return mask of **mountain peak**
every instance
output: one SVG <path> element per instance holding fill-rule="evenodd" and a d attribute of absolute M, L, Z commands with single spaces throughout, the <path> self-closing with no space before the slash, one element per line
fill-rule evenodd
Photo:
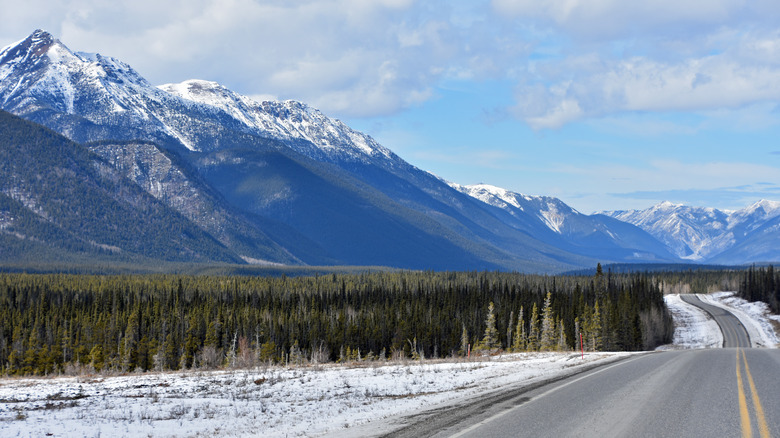
<path fill-rule="evenodd" d="M 773 212 L 780 210 L 780 202 L 762 199 L 747 208 L 751 210 L 756 210 L 762 207 L 764 211 L 771 214 Z"/>
<path fill-rule="evenodd" d="M 37 29 L 27 38 L 33 41 L 41 42 L 45 44 L 49 44 L 54 43 L 55 39 L 52 34 L 44 30 L 40 29 Z"/>
<path fill-rule="evenodd" d="M 59 43 L 50 33 L 43 30 L 38 29 L 26 38 L 10 45 L 4 48 L 0 52 L 0 67 L 34 58 L 39 58 L 47 53 L 52 45 Z"/>
<path fill-rule="evenodd" d="M 666 210 L 674 209 L 683 206 L 683 204 L 676 204 L 670 201 L 666 200 L 659 203 L 654 207 L 655 209 Z"/>
<path fill-rule="evenodd" d="M 759 221 L 764 221 L 772 219 L 780 215 L 780 202 L 772 201 L 763 199 L 743 209 L 733 212 L 729 217 L 729 226 L 733 228 L 742 224 L 758 220 Z M 748 228 L 755 228 L 756 224 L 750 224 Z"/>

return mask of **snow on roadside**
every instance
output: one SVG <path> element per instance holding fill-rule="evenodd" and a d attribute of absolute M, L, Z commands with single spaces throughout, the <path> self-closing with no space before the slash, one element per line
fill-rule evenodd
<path fill-rule="evenodd" d="M 697 295 L 701 300 L 707 303 L 724 308 L 730 311 L 740 320 L 747 330 L 753 347 L 777 348 L 780 341 L 774 328 L 770 320 L 780 321 L 780 316 L 776 315 L 772 315 L 766 303 L 762 302 L 749 302 L 739 297 L 733 292 L 717 292 L 708 295 L 702 294 Z"/>
<path fill-rule="evenodd" d="M 526 384 L 560 375 L 582 365 L 609 362 L 632 353 L 587 353 L 584 360 L 576 353 L 523 353 L 471 360 L 440 360 L 400 363 L 365 362 L 350 364 L 295 367 L 275 367 L 235 371 L 191 371 L 114 376 L 35 378 L 0 378 L 0 437 L 52 436 L 262 436 L 267 437 L 360 434 L 364 431 L 391 427 L 396 418 L 511 385 Z M 674 345 L 663 346 L 658 349 L 716 348 L 722 345 L 722 335 L 716 323 L 701 309 L 683 302 L 678 295 L 666 295 L 664 299 L 675 319 Z M 748 303 L 727 292 L 700 296 L 701 300 L 728 308 L 742 320 L 755 343 L 765 346 L 776 346 L 778 339 L 769 320 L 779 316 L 769 316 L 764 303 Z"/>
<path fill-rule="evenodd" d="M 431 361 L 383 364 L 378 362 L 347 365 L 325 365 L 317 367 L 272 368 L 235 371 L 151 373 L 110 377 L 0 378 L 0 437 L 48 436 L 265 436 L 312 436 L 341 431 L 353 426 L 405 414 L 410 414 L 437 404 L 520 383 L 528 383 L 561 374 L 581 365 L 608 362 L 632 353 L 586 353 L 584 361 L 577 353 L 521 353 L 469 361 Z"/>
<path fill-rule="evenodd" d="M 701 309 L 685 302 L 681 299 L 679 294 L 671 294 L 663 296 L 666 304 L 673 316 L 675 325 L 673 343 L 656 348 L 660 350 L 709 348 L 720 348 L 723 344 L 722 333 L 718 325 L 711 316 Z"/>

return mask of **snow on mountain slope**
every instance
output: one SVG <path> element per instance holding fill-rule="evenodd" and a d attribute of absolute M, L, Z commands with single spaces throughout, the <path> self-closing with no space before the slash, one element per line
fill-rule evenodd
<path fill-rule="evenodd" d="M 197 147 L 175 122 L 178 118 L 165 108 L 187 106 L 186 102 L 154 87 L 128 65 L 116 59 L 96 54 L 74 53 L 50 34 L 38 29 L 31 36 L 14 46 L 7 47 L 0 54 L 0 105 L 6 110 L 26 118 L 37 112 L 46 112 L 52 110 L 78 116 L 98 125 L 131 127 L 148 132 L 156 132 L 176 139 L 184 146 L 194 151 Z"/>
<path fill-rule="evenodd" d="M 728 215 L 718 210 L 711 208 L 690 207 L 668 202 L 663 202 L 645 210 L 638 210 L 607 212 L 601 213 L 606 215 L 637 226 L 645 230 L 667 245 L 673 253 L 683 259 L 696 260 L 701 260 L 713 254 L 723 251 L 734 243 L 734 236 L 728 232 Z"/>
<path fill-rule="evenodd" d="M 556 198 L 521 195 L 489 185 L 461 186 L 446 183 L 409 164 L 370 137 L 300 102 L 258 102 L 213 82 L 194 80 L 155 87 L 120 60 L 100 55 L 73 52 L 49 34 L 39 29 L 27 38 L 0 51 L 0 108 L 64 134 L 79 143 L 101 140 L 147 140 L 187 159 L 204 154 L 232 151 L 239 155 L 260 150 L 272 150 L 312 160 L 311 169 L 324 169 L 335 163 L 333 176 L 361 182 L 361 187 L 378 190 L 368 198 L 378 199 L 377 193 L 432 220 L 429 231 L 475 242 L 492 259 L 507 260 L 506 251 L 513 256 L 578 264 L 584 263 L 582 256 L 611 261 L 673 259 L 668 247 L 679 257 L 701 261 L 738 245 L 744 235 L 760 232 L 766 235 L 761 255 L 772 257 L 770 244 L 780 233 L 764 226 L 769 218 L 780 216 L 780 204 L 766 201 L 732 215 L 712 209 L 692 211 L 670 204 L 661 204 L 652 211 L 608 213 L 613 219 L 597 215 L 583 215 Z M 267 199 L 281 199 L 283 191 L 271 192 L 273 186 L 265 185 Z M 751 248 L 741 248 L 732 258 L 745 258 Z M 195 152 L 182 154 L 182 148 Z M 259 183 L 250 178 L 247 185 Z"/>
<path fill-rule="evenodd" d="M 159 87 L 163 91 L 188 100 L 220 109 L 261 135 L 283 140 L 303 140 L 303 143 L 292 143 L 293 148 L 308 156 L 320 155 L 316 158 L 329 158 L 329 160 L 363 161 L 369 157 L 393 161 L 398 159 L 390 150 L 382 146 L 369 136 L 352 129 L 340 121 L 327 117 L 318 110 L 299 102 L 290 100 L 282 102 L 271 101 L 257 102 L 250 98 L 233 92 L 217 83 L 200 80 L 189 80 L 178 84 L 166 84 Z"/>
<path fill-rule="evenodd" d="M 743 209 L 732 212 L 728 218 L 728 228 L 733 230 L 738 229 L 745 233 L 753 231 L 760 227 L 767 222 L 779 216 L 780 216 L 780 202 L 765 200 L 761 200 Z"/>
<path fill-rule="evenodd" d="M 678 256 L 685 259 L 700 261 L 714 259 L 720 254 L 738 246 L 756 232 L 768 233 L 762 227 L 770 221 L 780 216 L 780 202 L 762 200 L 743 209 L 735 211 L 722 211 L 712 208 L 693 207 L 667 202 L 660 203 L 646 210 L 637 210 L 606 212 L 602 214 L 633 224 L 645 230 L 663 242 Z M 739 258 L 720 261 L 731 263 L 743 263 L 750 260 L 749 252 L 742 251 Z"/>
<path fill-rule="evenodd" d="M 641 260 L 647 261 L 674 260 L 674 256 L 667 250 L 663 244 L 646 232 L 635 226 L 601 215 L 585 215 L 572 208 L 557 198 L 542 196 L 532 196 L 515 193 L 505 189 L 485 184 L 466 186 L 450 183 L 452 187 L 487 204 L 500 209 L 507 213 L 511 219 L 505 219 L 509 225 L 521 231 L 530 233 L 547 241 L 574 252 L 603 258 L 603 259 L 632 261 Z"/>
<path fill-rule="evenodd" d="M 82 117 L 95 124 L 155 133 L 173 138 L 188 149 L 195 151 L 212 150 L 219 147 L 212 137 L 226 131 L 237 131 L 285 141 L 294 149 L 310 158 L 334 162 L 348 162 L 378 160 L 391 165 L 401 159 L 369 136 L 352 129 L 339 120 L 331 119 L 315 109 L 296 101 L 274 102 L 259 102 L 233 92 L 214 82 L 193 80 L 154 87 L 128 65 L 116 59 L 96 54 L 74 53 L 49 33 L 38 29 L 28 38 L 5 48 L 0 53 L 0 105 L 6 110 L 22 116 L 50 108 L 56 111 Z M 79 142 L 92 139 L 74 138 Z"/>
<path fill-rule="evenodd" d="M 488 204 L 505 210 L 515 216 L 519 214 L 518 210 L 534 216 L 548 228 L 556 233 L 561 234 L 565 228 L 567 219 L 572 216 L 581 216 L 581 214 L 556 198 L 541 196 L 531 196 L 515 193 L 502 188 L 486 184 L 464 186 L 454 183 L 450 183 L 451 187 Z"/>

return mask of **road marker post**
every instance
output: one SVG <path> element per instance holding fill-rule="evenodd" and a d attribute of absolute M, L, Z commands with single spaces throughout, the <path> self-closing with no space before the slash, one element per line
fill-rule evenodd
<path fill-rule="evenodd" d="M 584 354 L 583 337 L 581 332 L 580 334 L 581 348 L 582 356 L 582 360 L 584 360 Z"/>

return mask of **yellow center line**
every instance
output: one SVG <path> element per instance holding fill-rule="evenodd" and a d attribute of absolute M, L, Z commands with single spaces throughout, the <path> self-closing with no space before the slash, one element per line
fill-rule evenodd
<path fill-rule="evenodd" d="M 740 349 L 737 349 L 736 364 L 736 372 L 738 387 L 739 405 L 742 434 L 742 438 L 748 438 L 752 437 L 752 428 L 745 394 L 741 374 L 739 357 Z"/>
<path fill-rule="evenodd" d="M 745 370 L 752 395 L 753 404 L 756 411 L 757 420 L 758 420 L 759 431 L 761 438 L 770 438 L 769 429 L 765 418 L 764 411 L 762 406 L 753 380 L 749 368 L 745 353 L 741 350 L 737 352 L 742 351 L 742 355 L 744 363 Z"/>

